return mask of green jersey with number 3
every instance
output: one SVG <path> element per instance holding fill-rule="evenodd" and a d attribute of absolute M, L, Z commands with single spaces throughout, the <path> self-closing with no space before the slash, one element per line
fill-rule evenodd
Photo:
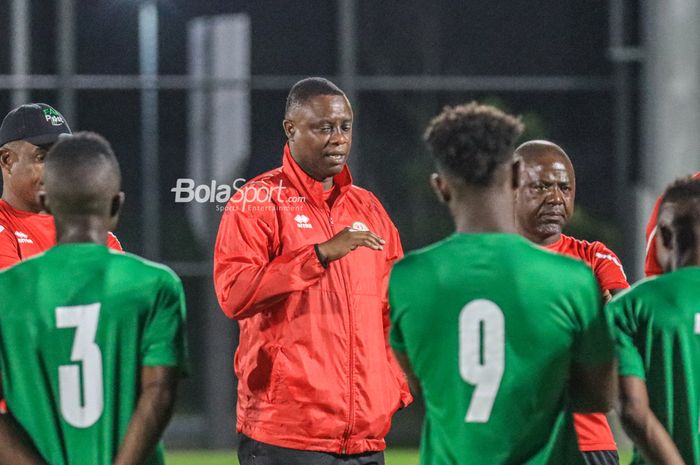
<path fill-rule="evenodd" d="M 593 365 L 608 363 L 614 358 L 611 331 L 602 310 L 598 287 L 590 269 L 582 262 L 542 250 L 516 234 L 455 234 L 441 242 L 408 255 L 394 267 L 390 281 L 390 299 L 392 322 L 390 341 L 395 351 L 405 353 L 421 385 L 426 408 L 421 449 L 421 465 L 489 464 L 494 465 L 575 465 L 584 463 L 578 448 L 569 407 L 568 386 L 572 364 Z"/>
<path fill-rule="evenodd" d="M 635 376 L 645 381 L 648 389 L 650 407 L 671 436 L 687 464 L 700 464 L 700 428 L 698 411 L 700 407 L 700 267 L 689 267 L 640 282 L 628 291 L 615 297 L 608 306 L 608 312 L 614 317 L 620 376 Z M 632 464 L 639 465 L 647 463 L 636 450 Z"/>
<path fill-rule="evenodd" d="M 35 258 L 28 260 L 0 273 L 0 379 L 8 408 L 28 433 L 46 461 L 53 465 L 107 465 L 112 463 L 136 406 L 139 391 L 140 371 L 143 366 L 172 366 L 186 370 L 186 352 L 184 328 L 185 306 L 181 282 L 171 270 L 131 255 L 113 252 L 104 246 L 95 244 L 69 244 L 58 246 Z M 145 464 L 152 465 L 164 463 L 160 445 Z"/>

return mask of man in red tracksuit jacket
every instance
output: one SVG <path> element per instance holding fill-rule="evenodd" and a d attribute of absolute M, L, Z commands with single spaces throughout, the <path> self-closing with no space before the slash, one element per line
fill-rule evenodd
<path fill-rule="evenodd" d="M 6 115 L 0 126 L 0 169 L 2 173 L 3 187 L 0 202 L 0 270 L 11 266 L 44 251 L 56 245 L 56 235 L 53 215 L 42 213 L 37 194 L 41 187 L 45 154 L 60 136 L 70 135 L 71 131 L 64 117 L 55 109 L 45 103 L 31 103 L 17 107 Z M 121 251 L 121 245 L 115 236 L 110 232 L 107 237 L 107 244 L 110 248 Z"/>
<path fill-rule="evenodd" d="M 227 204 L 218 232 L 214 260 L 214 281 L 219 302 L 226 316 L 240 321 L 240 343 L 235 355 L 235 370 L 239 380 L 237 426 L 241 439 L 238 452 L 241 465 L 256 464 L 312 465 L 319 464 L 383 464 L 384 437 L 390 429 L 392 414 L 412 401 L 405 378 L 388 345 L 389 313 L 387 298 L 388 277 L 392 264 L 403 255 L 398 233 L 376 196 L 354 185 L 346 162 L 351 147 L 353 114 L 345 94 L 331 82 L 321 78 L 308 78 L 293 85 L 287 100 L 284 129 L 288 139 L 281 167 L 263 174 L 248 182 Z"/>
<path fill-rule="evenodd" d="M 590 266 L 597 280 L 603 296 L 607 302 L 613 295 L 629 286 L 619 258 L 601 242 L 589 242 L 562 234 L 562 230 L 573 213 L 575 196 L 575 173 L 569 157 L 559 146 L 547 141 L 529 141 L 516 148 L 514 155 L 520 164 L 520 177 L 515 199 L 515 214 L 519 232 L 533 242 L 553 252 L 578 258 Z M 574 424 L 581 452 L 589 465 L 619 465 L 616 443 L 604 412 L 586 414 L 574 414 Z"/>
<path fill-rule="evenodd" d="M 652 212 L 648 221 L 645 233 L 646 241 L 645 261 L 644 266 L 644 272 L 647 277 L 658 275 L 663 273 L 662 267 L 659 261 L 659 252 L 665 255 L 665 250 L 659 248 L 656 239 L 658 211 L 664 196 L 659 196 L 656 201 Z M 693 174 L 693 178 L 700 178 L 700 172 Z"/>

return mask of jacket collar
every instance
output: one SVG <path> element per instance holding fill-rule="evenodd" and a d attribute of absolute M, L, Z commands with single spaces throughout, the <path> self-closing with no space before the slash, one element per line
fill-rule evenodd
<path fill-rule="evenodd" d="M 285 144 L 283 156 L 283 160 L 282 171 L 290 181 L 295 188 L 307 198 L 311 199 L 316 205 L 324 205 L 323 194 L 323 187 L 322 182 L 316 180 L 303 171 L 303 170 L 293 158 L 288 144 Z M 352 183 L 352 178 L 347 164 L 345 164 L 341 172 L 333 177 L 334 184 L 340 191 L 339 195 L 341 195 L 351 187 Z"/>

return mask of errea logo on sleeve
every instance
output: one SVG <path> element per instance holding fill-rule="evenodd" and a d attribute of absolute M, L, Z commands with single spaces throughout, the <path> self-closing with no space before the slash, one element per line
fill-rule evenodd
<path fill-rule="evenodd" d="M 17 238 L 18 243 L 34 244 L 33 243 L 33 241 L 29 238 L 27 234 L 24 233 L 19 231 L 15 231 L 15 235 Z"/>
<path fill-rule="evenodd" d="M 309 222 L 310 219 L 305 215 L 299 214 L 294 217 L 294 219 L 296 222 L 298 227 L 302 229 L 311 229 L 312 225 Z"/>

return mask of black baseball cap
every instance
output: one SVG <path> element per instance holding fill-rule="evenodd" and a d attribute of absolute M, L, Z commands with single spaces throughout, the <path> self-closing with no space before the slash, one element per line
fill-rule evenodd
<path fill-rule="evenodd" d="M 62 134 L 71 134 L 71 131 L 64 117 L 52 107 L 43 103 L 32 103 L 23 105 L 9 112 L 5 117 L 0 128 L 0 146 L 12 141 L 23 140 L 35 145 L 42 145 L 55 143 Z"/>

